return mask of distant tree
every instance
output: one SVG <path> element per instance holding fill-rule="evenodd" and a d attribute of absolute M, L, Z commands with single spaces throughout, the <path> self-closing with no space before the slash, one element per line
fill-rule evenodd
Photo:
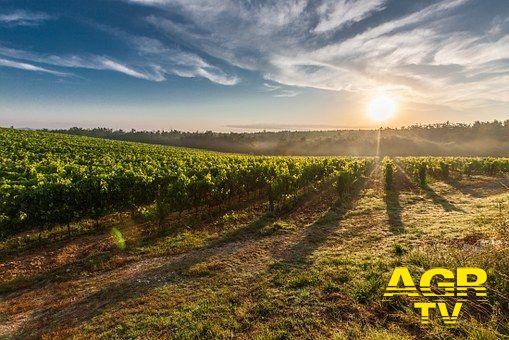
<path fill-rule="evenodd" d="M 219 151 L 274 155 L 278 154 L 293 155 L 374 155 L 377 151 L 375 141 L 379 130 L 296 131 L 284 131 L 274 132 L 266 131 L 251 133 L 217 133 L 209 130 L 205 132 L 186 132 L 175 130 L 139 131 L 132 129 L 128 131 L 111 129 L 102 127 L 90 129 L 74 127 L 67 130 L 53 130 L 55 132 L 119 140 L 208 149 Z M 509 156 L 509 120 L 501 121 L 495 120 L 491 122 L 476 121 L 472 124 L 446 122 L 427 125 L 416 124 L 399 128 L 391 128 L 387 127 L 382 129 L 381 150 L 391 155 L 434 155 Z"/>

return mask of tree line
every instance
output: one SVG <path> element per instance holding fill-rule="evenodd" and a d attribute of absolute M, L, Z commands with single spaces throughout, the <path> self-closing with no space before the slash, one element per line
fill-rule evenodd
<path fill-rule="evenodd" d="M 367 130 L 293 131 L 236 132 L 224 133 L 208 131 L 204 132 L 187 132 L 175 130 L 159 130 L 155 131 L 139 130 L 115 130 L 103 127 L 90 129 L 75 127 L 65 130 L 54 130 L 54 132 L 119 140 L 206 149 L 217 151 L 264 155 L 327 155 L 350 156 L 376 156 L 378 139 L 380 133 L 380 156 L 509 156 L 509 120 L 501 121 L 495 120 L 490 122 L 475 122 L 471 124 L 457 123 L 445 123 L 425 125 L 415 125 L 398 128 L 387 128 Z"/>

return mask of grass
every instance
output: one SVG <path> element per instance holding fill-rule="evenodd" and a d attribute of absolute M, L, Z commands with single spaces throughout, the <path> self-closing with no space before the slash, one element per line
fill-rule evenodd
<path fill-rule="evenodd" d="M 0 254 L 9 255 L 53 244 L 56 241 L 62 241 L 70 238 L 66 226 L 61 225 L 50 229 L 36 229 L 22 233 L 9 236 L 1 240 L 0 241 Z M 95 228 L 95 222 L 89 221 L 81 221 L 83 222 L 73 223 L 71 231 L 71 238 L 81 237 L 98 233 L 103 231 L 103 226 L 100 231 Z M 107 225 L 115 223 L 108 219 Z M 116 220 L 117 216 L 113 216 L 113 219 Z"/>
<path fill-rule="evenodd" d="M 201 338 L 308 339 L 393 339 L 438 338 L 497 339 L 508 334 L 509 259 L 506 221 L 509 214 L 509 194 L 503 191 L 491 192 L 483 197 L 471 196 L 443 182 L 435 181 L 428 184 L 436 196 L 430 197 L 424 189 L 397 188 L 397 197 L 392 197 L 388 205 L 382 181 L 372 181 L 351 204 L 337 204 L 333 191 L 309 197 L 280 215 L 266 217 L 264 206 L 229 211 L 211 221 L 203 220 L 185 221 L 168 226 L 166 233 L 144 235 L 119 226 L 126 244 L 124 250 L 117 249 L 112 238 L 110 248 L 92 252 L 81 267 L 90 277 L 83 281 L 72 275 L 60 283 L 47 274 L 53 285 L 39 285 L 41 291 L 29 289 L 23 298 L 7 297 L 0 304 L 0 320 L 8 320 L 13 310 L 39 311 L 26 325 L 33 333 L 21 332 L 20 336 L 31 334 L 53 337 L 152 338 L 169 337 L 183 339 Z M 424 327 L 406 298 L 384 301 L 382 295 L 393 269 L 398 266 L 408 266 L 415 278 L 427 269 L 434 267 L 478 266 L 489 270 L 489 304 L 471 308 L 454 327 L 446 327 L 437 320 Z M 395 206 L 405 233 L 392 226 L 388 211 Z M 135 260 L 115 266 L 115 260 L 132 256 Z M 449 209 L 440 197 L 459 209 Z M 39 303 L 35 296 L 44 296 L 44 303 Z M 67 296 L 64 287 L 74 293 Z"/>
<path fill-rule="evenodd" d="M 268 236 L 280 233 L 290 232 L 296 228 L 293 224 L 283 221 L 279 220 L 272 223 L 262 227 L 259 231 L 260 235 L 264 236 Z"/>
<path fill-rule="evenodd" d="M 199 263 L 192 266 L 186 270 L 186 275 L 193 277 L 210 276 L 214 274 L 218 271 L 225 267 L 224 266 L 221 262 L 217 261 L 212 261 L 214 262 L 206 263 Z"/>
<path fill-rule="evenodd" d="M 406 251 L 403 245 L 399 243 L 395 243 L 394 245 L 393 243 L 393 250 L 394 254 L 398 256 L 402 256 Z"/>

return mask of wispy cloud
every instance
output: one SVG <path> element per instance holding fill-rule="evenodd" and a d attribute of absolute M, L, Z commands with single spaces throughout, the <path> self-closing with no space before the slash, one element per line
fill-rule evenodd
<path fill-rule="evenodd" d="M 54 17 L 49 15 L 45 13 L 34 12 L 30 12 L 22 10 L 18 10 L 8 13 L 0 14 L 0 25 L 9 26 L 36 26 L 41 24 L 42 22 L 54 19 Z"/>
<path fill-rule="evenodd" d="M 21 65 L 31 65 L 26 62 L 32 62 L 64 68 L 78 68 L 100 70 L 108 70 L 117 72 L 131 76 L 136 78 L 154 81 L 160 81 L 164 79 L 155 67 L 149 68 L 146 70 L 138 70 L 107 57 L 94 55 L 81 56 L 73 55 L 66 55 L 62 56 L 56 55 L 49 55 L 5 47 L 0 45 L 0 55 L 12 58 L 23 60 L 25 62 L 15 62 Z M 35 66 L 35 69 L 31 67 L 16 67 L 30 71 L 38 71 L 52 73 L 56 75 L 68 75 L 68 73 L 53 71 L 40 67 Z"/>
<path fill-rule="evenodd" d="M 50 54 L 6 47 L 0 43 L 0 55 L 10 58 L 24 60 L 16 67 L 30 71 L 39 71 L 46 70 L 56 75 L 61 75 L 66 73 L 51 70 L 41 67 L 20 67 L 31 63 L 37 63 L 66 68 L 77 68 L 113 71 L 137 78 L 146 80 L 159 82 L 167 80 L 169 75 L 188 78 L 192 77 L 205 78 L 212 82 L 223 85 L 236 85 L 240 80 L 237 76 L 226 73 L 219 67 L 212 64 L 197 54 L 186 51 L 174 44 L 169 46 L 154 38 L 132 34 L 101 24 L 93 24 L 95 28 L 121 40 L 126 44 L 128 50 L 133 50 L 132 54 L 128 61 L 123 61 L 119 58 L 104 55 L 84 54 Z M 5 23 L 11 25 L 34 25 L 54 17 L 43 13 L 36 13 L 19 10 L 8 14 L 0 15 L 0 24 Z M 147 1 L 146 4 L 163 4 L 165 1 Z"/>
<path fill-rule="evenodd" d="M 360 0 L 356 1 L 350 0 L 342 0 L 338 1 L 326 0 L 317 8 L 317 12 L 320 16 L 320 20 L 313 31 L 316 33 L 320 33 L 342 28 L 347 25 L 360 21 L 364 19 L 373 13 L 382 10 L 384 7 L 384 0 Z"/>
<path fill-rule="evenodd" d="M 19 69 L 29 71 L 40 72 L 47 73 L 59 76 L 68 76 L 69 74 L 41 67 L 27 63 L 10 60 L 0 58 L 0 67 L 7 67 Z"/>
<path fill-rule="evenodd" d="M 270 92 L 272 93 L 273 97 L 293 97 L 297 96 L 300 92 L 291 89 L 283 88 L 283 86 L 274 84 L 266 83 L 263 84 L 265 91 Z"/>
<path fill-rule="evenodd" d="M 160 81 L 164 80 L 164 78 L 157 75 L 152 75 L 145 73 L 140 72 L 133 69 L 127 66 L 106 58 L 98 58 L 100 63 L 105 69 L 114 71 L 128 75 L 137 78 L 149 80 Z M 97 66 L 93 65 L 92 68 L 102 69 L 98 64 Z"/>
<path fill-rule="evenodd" d="M 291 90 L 283 90 L 278 93 L 274 94 L 274 97 L 279 97 L 283 98 L 288 97 L 294 97 L 298 95 L 299 93 L 299 92 Z"/>
<path fill-rule="evenodd" d="M 197 1 L 191 3 L 183 0 L 153 1 L 130 0 L 134 3 L 153 6 L 180 16 L 178 20 L 152 15 L 145 19 L 161 32 L 180 39 L 193 48 L 238 67 L 260 72 L 264 78 L 277 84 L 340 91 L 354 91 L 368 94 L 381 88 L 417 102 L 447 105 L 452 108 L 468 109 L 469 103 L 486 103 L 487 107 L 495 102 L 509 103 L 509 84 L 507 80 L 509 49 L 508 27 L 504 18 L 493 19 L 485 30 L 465 27 L 461 13 L 473 0 L 441 1 L 401 15 L 385 15 L 387 19 L 376 25 L 357 25 L 354 31 L 349 31 L 351 24 L 360 23 L 385 10 L 392 3 L 381 0 L 339 1 L 285 1 L 257 3 L 243 3 L 231 1 Z M 341 39 L 336 37 L 332 32 L 341 32 Z M 294 92 L 284 92 L 282 96 L 292 96 Z M 276 18 L 271 23 L 266 18 Z"/>
<path fill-rule="evenodd" d="M 144 36 L 129 34 L 123 31 L 109 27 L 110 26 L 99 25 L 98 28 L 122 40 L 132 48 L 133 48 L 143 57 L 142 62 L 150 65 L 157 73 L 161 81 L 166 79 L 166 75 L 175 75 L 188 78 L 195 77 L 199 77 L 207 79 L 212 82 L 224 85 L 236 85 L 240 80 L 234 75 L 229 75 L 218 67 L 211 64 L 197 54 L 185 51 L 176 46 L 167 46 L 157 39 Z"/>

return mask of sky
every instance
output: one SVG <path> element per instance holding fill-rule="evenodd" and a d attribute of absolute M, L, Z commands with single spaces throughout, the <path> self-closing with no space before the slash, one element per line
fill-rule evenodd
<path fill-rule="evenodd" d="M 31 0 L 0 0 L 0 126 L 41 128 L 96 127 L 200 131 L 206 130 L 227 131 L 266 129 L 310 129 L 369 128 L 381 125 L 394 127 L 418 123 L 487 121 L 509 119 L 509 0 L 396 1 L 392 0 L 274 0 L 270 1 L 252 0 Z M 394 102 L 395 114 L 383 123 L 373 120 L 367 112 L 372 99 L 382 95 Z"/>

